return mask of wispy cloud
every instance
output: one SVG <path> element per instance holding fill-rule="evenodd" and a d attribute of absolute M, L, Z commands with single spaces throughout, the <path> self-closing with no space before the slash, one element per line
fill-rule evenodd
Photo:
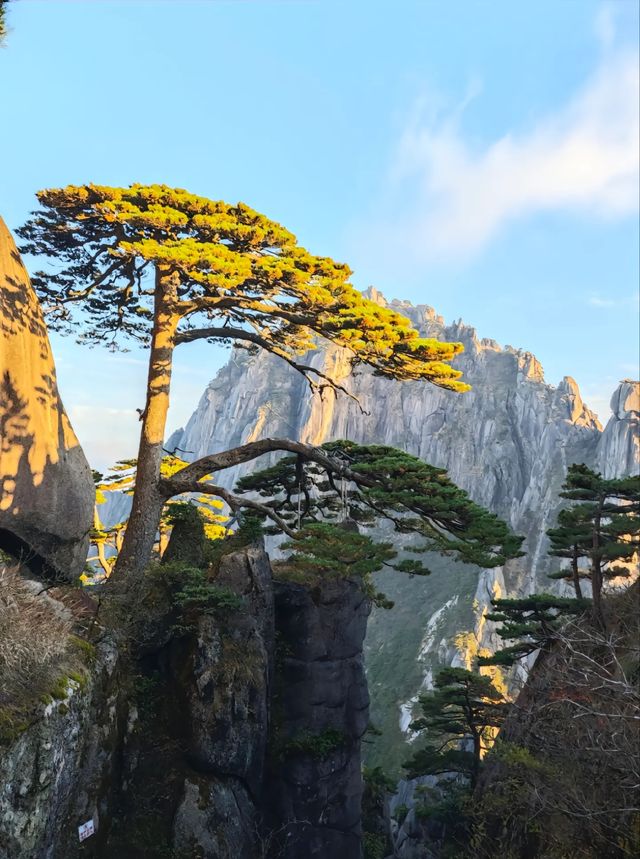
<path fill-rule="evenodd" d="M 587 303 L 592 306 L 602 308 L 614 307 L 616 303 L 613 299 L 605 299 L 595 296 L 590 296 Z"/>
<path fill-rule="evenodd" d="M 572 211 L 592 217 L 613 218 L 630 214 L 638 208 L 639 148 L 640 144 L 638 52 L 615 47 L 611 13 L 604 11 L 596 23 L 603 54 L 597 68 L 576 95 L 556 111 L 545 116 L 526 131 L 512 131 L 482 147 L 472 146 L 460 130 L 460 113 L 467 101 L 444 117 L 427 116 L 424 103 L 419 105 L 400 137 L 389 171 L 389 200 L 384 201 L 386 210 L 393 212 L 393 218 L 384 217 L 366 225 L 366 232 L 377 242 L 382 234 L 397 247 L 425 258 L 458 256 L 477 252 L 495 238 L 505 226 L 516 219 L 541 211 Z M 402 215 L 396 218 L 402 200 Z M 475 84 L 472 96 L 479 90 Z"/>
<path fill-rule="evenodd" d="M 630 308 L 635 307 L 638 305 L 640 298 L 638 295 L 628 296 L 624 296 L 620 298 L 613 298 L 603 297 L 595 295 L 592 295 L 587 298 L 587 303 L 591 306 L 598 308 Z"/>

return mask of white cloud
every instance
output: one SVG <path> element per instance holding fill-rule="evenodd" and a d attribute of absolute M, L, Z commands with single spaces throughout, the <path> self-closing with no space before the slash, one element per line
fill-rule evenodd
<path fill-rule="evenodd" d="M 611 299 L 604 299 L 597 296 L 592 296 L 588 298 L 588 304 L 592 306 L 601 308 L 608 307 L 614 307 L 616 302 Z"/>
<path fill-rule="evenodd" d="M 610 298 L 605 298 L 596 295 L 588 296 L 587 303 L 592 306 L 599 308 L 635 308 L 640 300 L 640 296 L 636 295 L 628 296 L 614 299 Z"/>
<path fill-rule="evenodd" d="M 627 215 L 638 209 L 639 148 L 640 144 L 638 54 L 632 51 L 607 49 L 596 71 L 574 98 L 554 113 L 544 116 L 526 132 L 512 131 L 480 148 L 470 145 L 460 132 L 459 107 L 445 118 L 425 118 L 425 110 L 419 109 L 401 135 L 389 172 L 391 212 L 402 202 L 402 214 L 390 223 L 375 222 L 367 226 L 367 232 L 377 244 L 382 234 L 396 246 L 424 258 L 456 256 L 480 251 L 511 221 L 536 212 L 557 210 L 572 211 L 592 217 L 611 218 Z M 611 18 L 604 12 L 598 24 L 602 45 L 612 45 Z"/>

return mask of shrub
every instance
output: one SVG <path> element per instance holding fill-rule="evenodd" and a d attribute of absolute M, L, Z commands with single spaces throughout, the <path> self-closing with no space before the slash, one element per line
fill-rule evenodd
<path fill-rule="evenodd" d="M 37 591 L 21 577 L 17 568 L 0 566 L 0 700 L 6 703 L 23 699 L 28 695 L 39 694 L 43 686 L 50 681 L 52 670 L 61 663 L 68 650 L 72 622 L 65 611 L 45 594 Z"/>

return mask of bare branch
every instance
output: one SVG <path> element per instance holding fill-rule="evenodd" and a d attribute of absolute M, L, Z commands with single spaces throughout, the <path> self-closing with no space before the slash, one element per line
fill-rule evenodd
<path fill-rule="evenodd" d="M 357 397 L 344 386 L 317 368 L 297 361 L 284 349 L 275 342 L 258 334 L 244 329 L 221 326 L 213 327 L 188 329 L 180 332 L 176 335 L 175 341 L 176 345 L 200 339 L 228 339 L 246 341 L 258 346 L 284 360 L 294 369 L 305 377 L 312 391 L 318 390 L 321 394 L 325 387 L 343 393 L 356 403 L 362 413 L 366 414 Z M 320 384 L 312 380 L 308 374 L 314 374 L 326 383 Z"/>

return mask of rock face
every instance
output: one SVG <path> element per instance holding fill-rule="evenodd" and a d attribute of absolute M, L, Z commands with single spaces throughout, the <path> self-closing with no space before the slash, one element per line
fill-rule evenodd
<path fill-rule="evenodd" d="M 176 691 L 185 698 L 183 709 L 187 724 L 188 760 L 194 771 L 185 778 L 183 794 L 174 821 L 174 848 L 187 854 L 222 859 L 250 859 L 258 855 L 259 809 L 262 802 L 264 774 L 270 718 L 270 703 L 274 642 L 274 603 L 269 560 L 261 547 L 251 547 L 244 551 L 226 556 L 222 559 L 216 583 L 232 590 L 245 599 L 245 609 L 234 615 L 229 626 L 222 626 L 210 616 L 199 620 L 195 646 L 185 665 L 179 656 L 171 674 L 182 679 Z"/>
<path fill-rule="evenodd" d="M 183 708 L 187 725 L 187 758 L 192 771 L 187 775 L 174 822 L 173 847 L 179 853 L 199 855 L 207 859 L 254 859 L 263 856 L 358 859 L 361 849 L 361 810 L 362 788 L 360 740 L 368 725 L 368 697 L 362 654 L 369 604 L 356 582 L 335 581 L 313 590 L 299 584 L 275 583 L 275 603 L 269 562 L 262 548 L 252 547 L 224 558 L 216 582 L 244 596 L 247 608 L 224 627 L 207 617 L 199 623 L 196 646 L 188 663 L 172 669 L 172 675 L 182 677 L 179 694 L 187 696 Z"/>
<path fill-rule="evenodd" d="M 294 583 L 276 582 L 276 628 L 278 632 L 278 666 L 274 711 L 274 744 L 269 785 L 270 807 L 274 822 L 282 831 L 282 855 L 285 859 L 334 857 L 338 859 L 357 859 L 361 854 L 361 809 L 363 788 L 361 770 L 360 741 L 368 726 L 369 700 L 362 653 L 370 604 L 356 581 L 326 581 L 313 590 Z"/>
<path fill-rule="evenodd" d="M 304 857 L 359 859 L 361 852 L 361 795 L 360 740 L 368 724 L 368 699 L 362 654 L 369 604 L 356 581 L 330 581 L 315 591 L 298 584 L 278 584 L 274 591 L 270 562 L 262 546 L 254 544 L 221 557 L 215 583 L 244 598 L 242 609 L 196 618 L 194 626 L 157 637 L 154 651 L 147 640 L 138 660 L 123 659 L 107 637 L 99 644 L 91 676 L 84 685 L 69 679 L 64 700 L 47 703 L 29 728 L 0 747 L 0 859 L 72 859 L 86 854 L 98 859 L 145 859 L 152 856 L 196 856 L 200 859 L 300 859 Z M 77 826 L 92 819 L 97 834 L 80 846 Z M 164 611 L 151 590 L 145 599 L 150 613 Z"/>
<path fill-rule="evenodd" d="M 611 409 L 613 414 L 606 426 L 598 443 L 597 454 L 597 467 L 605 477 L 614 477 L 622 475 L 638 473 L 638 465 L 640 461 L 640 383 L 629 380 L 623 380 L 611 399 Z"/>
<path fill-rule="evenodd" d="M 75 579 L 80 572 L 86 559 L 94 498 L 94 488 L 90 469 L 64 410 L 57 388 L 55 367 L 46 329 L 38 301 L 9 231 L 0 218 L 0 548 L 19 558 L 35 572 Z"/>
<path fill-rule="evenodd" d="M 493 647 L 493 626 L 483 618 L 491 598 L 508 592 L 514 595 L 549 586 L 546 530 L 554 524 L 560 487 L 569 464 L 582 461 L 609 474 L 625 474 L 638 469 L 638 442 L 634 430 L 638 407 L 633 383 L 623 382 L 613 399 L 614 413 L 605 430 L 584 403 L 574 380 L 567 376 L 556 388 L 545 382 L 542 367 L 533 355 L 477 336 L 474 329 L 460 322 L 448 326 L 429 306 L 393 301 L 390 306 L 409 317 L 423 336 L 464 342 L 466 352 L 455 361 L 474 390 L 461 396 L 420 382 L 397 383 L 377 377 L 360 367 L 352 377 L 345 353 L 331 345 L 304 358 L 338 380 L 360 399 L 365 414 L 346 396 L 312 394 L 305 380 L 276 358 L 235 349 L 231 360 L 208 386 L 187 426 L 172 435 L 167 449 L 178 447 L 180 456 L 192 459 L 264 436 L 289 437 L 313 443 L 339 438 L 397 446 L 449 472 L 451 478 L 479 503 L 506 519 L 515 531 L 525 535 L 526 557 L 502 570 L 479 571 L 434 561 L 435 574 L 428 579 L 410 580 L 382 573 L 376 582 L 396 603 L 392 612 L 374 611 L 368 630 L 366 660 L 372 698 L 372 719 L 386 733 L 386 754 L 378 743 L 369 746 L 369 762 L 390 765 L 403 757 L 398 744 L 403 744 L 417 692 L 430 684 L 431 676 L 441 663 L 465 664 L 478 648 Z M 227 486 L 258 464 L 252 463 L 221 475 Z M 373 289 L 368 296 L 384 305 L 385 299 Z"/>
<path fill-rule="evenodd" d="M 0 859 L 70 859 L 79 855 L 77 826 L 90 819 L 94 821 L 98 833 L 93 843 L 100 838 L 100 822 L 108 815 L 118 776 L 118 756 L 126 730 L 126 712 L 119 693 L 119 659 L 114 645 L 106 640 L 98 647 L 91 678 L 84 687 L 69 678 L 64 700 L 54 700 L 43 706 L 39 718 L 8 747 L 0 749 Z"/>

